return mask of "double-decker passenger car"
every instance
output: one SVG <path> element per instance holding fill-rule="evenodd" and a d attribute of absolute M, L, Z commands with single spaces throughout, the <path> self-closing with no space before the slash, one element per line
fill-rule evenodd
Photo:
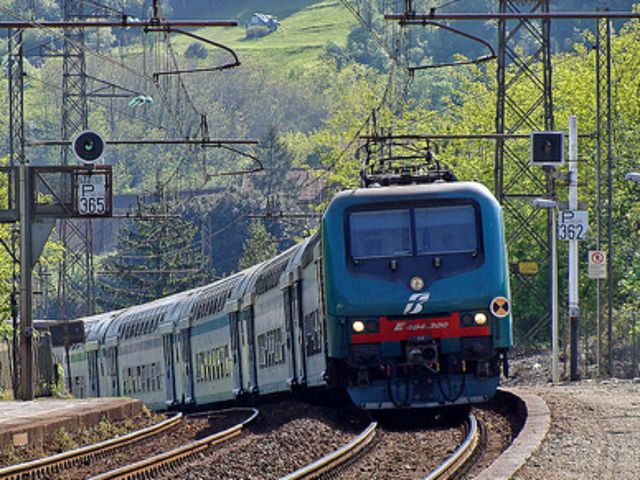
<path fill-rule="evenodd" d="M 313 387 L 345 389 L 356 405 L 368 409 L 445 406 L 489 400 L 498 385 L 501 365 L 512 342 L 507 264 L 500 206 L 484 186 L 469 182 L 437 183 L 360 189 L 341 193 L 333 199 L 323 218 L 321 233 L 258 265 L 209 285 L 141 305 L 86 319 L 87 343 L 72 348 L 69 371 L 76 396 L 126 395 L 139 398 L 154 408 L 207 404 L 239 397 Z"/>

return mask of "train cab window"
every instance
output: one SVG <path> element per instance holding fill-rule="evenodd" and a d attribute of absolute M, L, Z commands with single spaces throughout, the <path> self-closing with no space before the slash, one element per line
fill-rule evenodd
<path fill-rule="evenodd" d="M 475 208 L 471 205 L 452 205 L 435 207 L 419 208 L 415 209 L 417 253 L 427 255 L 477 252 L 478 247 Z"/>
<path fill-rule="evenodd" d="M 413 250 L 411 238 L 411 218 L 409 209 L 386 210 L 355 212 L 350 215 L 349 224 L 351 247 L 351 255 L 354 260 L 403 256 L 411 255 Z"/>

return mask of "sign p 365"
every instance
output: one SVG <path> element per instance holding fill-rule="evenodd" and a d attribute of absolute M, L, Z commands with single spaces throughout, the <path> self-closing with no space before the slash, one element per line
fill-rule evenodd
<path fill-rule="evenodd" d="M 112 204 L 111 170 L 86 169 L 82 171 L 76 171 L 74 179 L 74 210 L 76 215 L 83 217 L 100 217 L 111 216 Z"/>

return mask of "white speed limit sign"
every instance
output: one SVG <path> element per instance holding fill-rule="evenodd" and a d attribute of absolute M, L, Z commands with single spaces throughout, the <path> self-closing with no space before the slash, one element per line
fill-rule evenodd
<path fill-rule="evenodd" d="M 77 176 L 76 193 L 76 209 L 78 214 L 88 216 L 93 215 L 98 216 L 107 214 L 108 202 L 106 184 L 106 179 L 105 175 L 95 174 L 83 174 Z"/>
<path fill-rule="evenodd" d="M 558 212 L 558 217 L 557 238 L 560 240 L 583 240 L 586 238 L 588 230 L 588 211 L 569 210 Z"/>

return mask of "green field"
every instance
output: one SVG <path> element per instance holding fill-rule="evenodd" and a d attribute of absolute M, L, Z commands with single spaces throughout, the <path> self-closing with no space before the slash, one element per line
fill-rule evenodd
<path fill-rule="evenodd" d="M 180 5 L 174 5 L 174 16 L 182 18 L 203 18 L 236 19 L 243 23 L 255 13 L 257 12 L 269 14 L 276 16 L 281 20 L 294 14 L 307 6 L 320 3 L 318 0 L 210 0 L 197 2 L 192 1 L 186 6 L 181 8 Z M 174 0 L 172 3 L 178 3 Z"/>
<path fill-rule="evenodd" d="M 342 45 L 346 44 L 347 35 L 357 22 L 339 1 L 302 1 L 298 2 L 284 1 L 266 2 L 254 1 L 237 15 L 231 15 L 235 18 L 246 19 L 246 12 L 260 11 L 261 13 L 290 12 L 289 16 L 278 16 L 282 24 L 276 32 L 258 39 L 245 39 L 244 21 L 240 21 L 242 26 L 230 29 L 211 28 L 197 30 L 196 33 L 233 48 L 238 54 L 241 61 L 252 60 L 257 61 L 279 70 L 285 75 L 292 71 L 299 71 L 313 65 L 328 42 L 333 41 Z M 179 52 L 183 52 L 193 40 L 184 37 L 174 36 L 174 44 Z M 292 3 L 305 7 L 294 12 L 291 8 Z M 206 60 L 200 64 L 206 64 Z"/>

